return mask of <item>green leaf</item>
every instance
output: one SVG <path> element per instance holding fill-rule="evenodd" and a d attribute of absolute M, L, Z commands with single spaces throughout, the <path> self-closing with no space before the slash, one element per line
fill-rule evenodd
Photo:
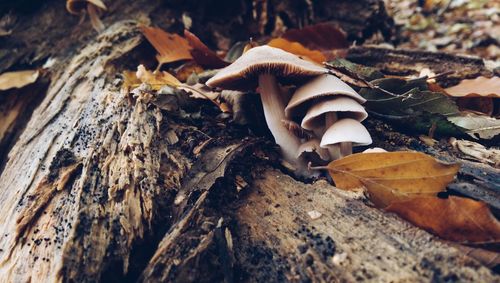
<path fill-rule="evenodd" d="M 429 91 L 425 77 L 407 81 L 399 78 L 384 78 L 371 81 L 372 84 L 392 93 L 396 95 L 389 94 L 378 89 L 362 88 L 359 93 L 367 100 L 365 105 L 367 110 L 376 116 L 383 118 L 398 126 L 421 133 L 428 133 L 431 127 L 436 127 L 435 132 L 438 136 L 462 136 L 466 130 L 450 122 L 446 117 L 459 115 L 459 110 L 455 102 L 442 93 Z"/>

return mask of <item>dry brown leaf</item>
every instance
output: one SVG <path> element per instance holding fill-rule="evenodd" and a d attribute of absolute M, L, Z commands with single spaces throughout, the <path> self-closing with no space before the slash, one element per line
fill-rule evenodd
<path fill-rule="evenodd" d="M 447 184 L 453 180 L 460 166 L 456 164 L 444 164 L 425 154 L 417 152 L 383 152 L 379 153 L 364 153 L 354 154 L 339 160 L 331 162 L 327 167 L 338 188 L 347 190 L 361 188 L 366 188 L 372 201 L 379 207 L 384 207 L 396 200 L 400 200 L 410 196 L 435 195 L 439 192 L 444 191 Z"/>
<path fill-rule="evenodd" d="M 452 87 L 446 88 L 445 91 L 448 95 L 455 97 L 491 97 L 500 98 L 500 77 L 496 76 L 488 78 L 481 76 L 471 80 L 462 80 L 459 84 Z"/>
<path fill-rule="evenodd" d="M 464 154 L 469 158 L 484 163 L 489 164 L 495 167 L 500 167 L 500 149 L 491 148 L 487 149 L 486 147 L 481 144 L 472 141 L 464 140 L 457 140 L 453 138 L 450 142 L 455 148 Z"/>
<path fill-rule="evenodd" d="M 189 60 L 193 58 L 190 52 L 191 48 L 187 40 L 180 36 L 176 34 L 168 33 L 163 30 L 159 28 L 149 27 L 141 27 L 141 31 L 147 39 L 153 46 L 159 54 L 157 55 L 157 59 L 160 64 L 163 64 L 183 60 Z"/>
<path fill-rule="evenodd" d="M 136 74 L 136 76 L 141 82 L 149 84 L 154 89 L 158 91 L 161 87 L 166 85 L 176 87 L 182 84 L 179 80 L 169 73 L 165 71 L 158 71 L 152 72 L 147 70 L 143 65 L 139 65 Z"/>
<path fill-rule="evenodd" d="M 470 96 L 463 97 L 456 97 L 456 103 L 459 107 L 461 111 L 465 111 L 469 110 L 471 111 L 483 113 L 491 116 L 493 113 L 495 108 L 494 97 Z M 431 91 L 444 93 L 449 95 L 446 90 L 442 88 L 436 83 L 429 83 L 428 81 L 428 86 Z"/>
<path fill-rule="evenodd" d="M 301 44 L 297 42 L 292 42 L 287 40 L 283 38 L 277 38 L 271 40 L 268 44 L 269 46 L 281 49 L 288 52 L 292 53 L 305 59 L 313 62 L 321 64 L 326 61 L 326 57 L 319 51 L 315 50 L 311 50 L 305 47 Z"/>
<path fill-rule="evenodd" d="M 14 88 L 20 88 L 35 82 L 39 76 L 39 70 L 26 70 L 23 71 L 6 72 L 0 75 L 0 91 L 9 89 Z"/>
<path fill-rule="evenodd" d="M 219 58 L 215 52 L 211 50 L 195 35 L 187 30 L 184 30 L 184 36 L 192 48 L 190 51 L 192 56 L 197 63 L 202 66 L 208 68 L 222 68 L 230 64 Z"/>
<path fill-rule="evenodd" d="M 498 243 L 500 240 L 500 223 L 491 213 L 489 208 L 485 203 L 465 198 L 451 196 L 446 199 L 442 199 L 435 197 L 420 197 L 393 203 L 385 209 L 386 211 L 396 213 L 400 216 L 413 224 L 437 235 L 447 240 L 465 243 Z"/>
<path fill-rule="evenodd" d="M 308 49 L 321 51 L 328 61 L 338 57 L 343 57 L 346 55 L 339 49 L 345 49 L 349 47 L 349 43 L 346 37 L 346 33 L 331 23 L 321 23 L 309 26 L 300 29 L 289 29 L 280 37 L 292 42 L 298 42 Z"/>

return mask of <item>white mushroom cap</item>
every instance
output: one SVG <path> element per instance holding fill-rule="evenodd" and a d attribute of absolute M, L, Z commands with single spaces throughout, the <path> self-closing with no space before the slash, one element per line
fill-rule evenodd
<path fill-rule="evenodd" d="M 322 138 L 320 146 L 325 148 L 329 145 L 337 144 L 343 142 L 352 142 L 352 146 L 359 146 L 368 145 L 372 143 L 371 137 L 367 130 L 361 123 L 354 119 L 348 118 L 340 119 L 327 129 Z"/>
<path fill-rule="evenodd" d="M 308 61 L 304 60 L 293 54 L 280 49 L 265 45 L 265 46 L 256 47 L 251 49 L 236 60 L 235 62 L 219 71 L 216 75 L 207 81 L 206 84 L 211 87 L 220 87 L 224 89 L 243 90 L 253 90 L 257 85 L 257 74 L 271 74 L 277 77 L 285 77 L 292 80 L 315 76 L 326 73 L 327 69 Z"/>
<path fill-rule="evenodd" d="M 301 127 L 307 130 L 311 130 L 325 126 L 325 120 L 323 117 L 325 113 L 332 112 L 347 112 L 346 115 L 361 122 L 366 119 L 368 115 L 363 106 L 362 106 L 355 100 L 349 97 L 341 96 L 330 98 L 325 100 L 317 101 L 307 112 L 301 123 Z"/>
<path fill-rule="evenodd" d="M 342 95 L 350 97 L 361 103 L 363 103 L 367 101 L 348 85 L 335 76 L 327 74 L 323 74 L 313 79 L 297 89 L 290 101 L 285 109 L 285 115 L 290 118 L 303 115 L 303 113 L 307 107 L 306 102 L 307 102 L 315 98 L 334 95 Z"/>
<path fill-rule="evenodd" d="M 323 148 L 320 147 L 320 141 L 317 139 L 312 139 L 308 141 L 300 145 L 300 146 L 297 152 L 296 157 L 299 158 L 302 154 L 307 153 L 313 153 L 313 152 L 317 153 L 320 158 L 324 160 L 329 160 L 330 158 L 327 150 Z"/>

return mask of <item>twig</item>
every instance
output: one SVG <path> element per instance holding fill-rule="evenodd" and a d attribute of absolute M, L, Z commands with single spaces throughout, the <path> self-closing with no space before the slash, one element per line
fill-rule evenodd
<path fill-rule="evenodd" d="M 354 84 L 360 87 L 369 87 L 367 88 L 378 90 L 384 93 L 395 97 L 402 98 L 406 97 L 405 94 L 399 95 L 391 92 L 380 87 L 375 85 L 347 69 L 343 68 L 339 68 L 325 61 L 324 64 L 329 70 L 328 70 L 330 74 L 338 76 L 342 79 L 348 83 Z M 346 75 L 348 78 L 350 79 L 346 79 Z M 361 81 L 362 85 L 359 84 Z"/>

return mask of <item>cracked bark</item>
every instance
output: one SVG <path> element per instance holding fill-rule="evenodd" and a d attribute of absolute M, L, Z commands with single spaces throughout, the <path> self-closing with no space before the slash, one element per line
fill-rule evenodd
<path fill-rule="evenodd" d="M 55 50 L 39 50 L 39 58 L 58 55 L 60 61 L 49 76 L 52 82 L 34 112 L 27 116 L 7 148 L 8 153 L 0 179 L 0 278 L 8 282 L 181 281 L 213 282 L 220 281 L 280 282 L 285 281 L 425 281 L 459 277 L 462 281 L 481 282 L 496 280 L 491 271 L 455 248 L 393 216 L 366 206 L 361 195 L 339 191 L 323 181 L 308 185 L 291 178 L 279 164 L 272 144 L 235 125 L 222 125 L 209 114 L 200 119 L 182 119 L 172 111 L 161 110 L 153 103 L 155 99 L 146 92 L 139 92 L 134 96 L 121 91 L 117 73 L 137 63 L 132 59 L 138 49 L 145 48 L 135 22 L 117 21 L 95 39 L 85 27 L 76 27 L 77 42 L 55 41 L 54 46 L 74 46 L 64 57 Z M 143 3 L 135 3 L 125 7 L 111 6 L 113 20 L 118 19 L 116 13 L 132 11 Z M 313 222 L 306 213 L 312 210 L 320 211 L 324 216 Z M 144 8 L 154 18 L 162 9 L 152 5 Z M 202 114 L 213 111 L 213 105 L 200 103 Z M 51 16 L 61 7 L 41 7 Z M 1 63 L 3 69 L 15 64 L 8 60 Z M 179 141 L 166 139 L 173 133 Z"/>

